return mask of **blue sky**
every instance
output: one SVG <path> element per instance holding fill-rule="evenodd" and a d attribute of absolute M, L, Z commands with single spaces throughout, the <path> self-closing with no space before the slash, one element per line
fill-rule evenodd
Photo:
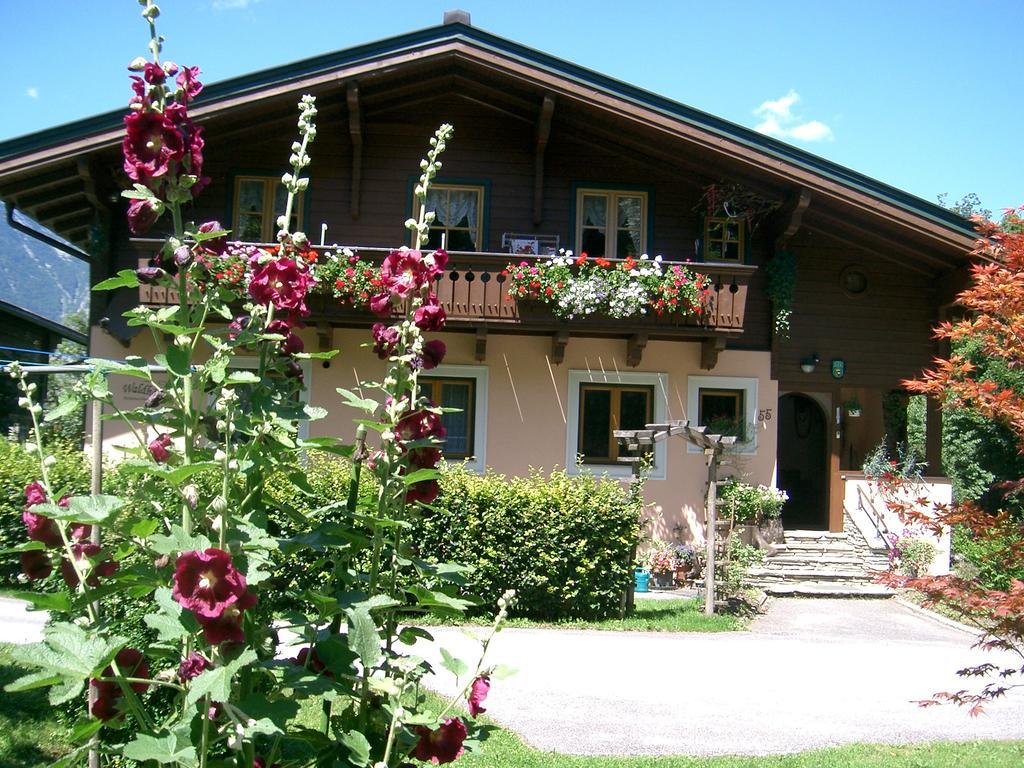
<path fill-rule="evenodd" d="M 942 192 L 955 199 L 974 191 L 997 216 L 1001 208 L 1024 203 L 1024 156 L 1019 145 L 1024 126 L 1024 101 L 1018 91 L 1024 63 L 1024 2 L 1017 0 L 964 2 L 904 0 L 729 2 L 614 2 L 463 0 L 357 3 L 346 0 L 165 0 L 158 26 L 167 39 L 165 57 L 183 64 L 199 64 L 209 82 L 437 24 L 446 8 L 466 7 L 475 26 L 569 60 L 779 138 L 931 201 Z M 118 107 L 129 96 L 125 66 L 135 55 L 145 55 L 147 31 L 134 0 L 7 0 L 0 5 L 0 25 L 5 31 L 0 56 L 5 105 L 0 123 L 0 141 Z"/>

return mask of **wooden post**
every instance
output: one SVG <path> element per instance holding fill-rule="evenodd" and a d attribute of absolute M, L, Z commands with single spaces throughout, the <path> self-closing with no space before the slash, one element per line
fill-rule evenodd
<path fill-rule="evenodd" d="M 708 484 L 706 500 L 706 535 L 705 612 L 708 616 L 714 614 L 715 598 L 715 563 L 716 529 L 717 465 L 717 449 L 705 449 L 708 465 Z"/>
<path fill-rule="evenodd" d="M 926 459 L 927 465 L 926 474 L 935 477 L 944 477 L 944 469 L 942 463 L 942 432 L 943 416 L 940 402 L 936 399 L 929 397 L 926 402 Z"/>

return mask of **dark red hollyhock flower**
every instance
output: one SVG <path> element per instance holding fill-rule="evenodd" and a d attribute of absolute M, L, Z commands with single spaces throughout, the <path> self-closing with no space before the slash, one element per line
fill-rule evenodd
<path fill-rule="evenodd" d="M 438 331 L 442 329 L 446 320 L 446 314 L 444 308 L 435 303 L 433 304 L 426 304 L 417 308 L 414 314 L 414 322 L 418 328 L 424 331 Z"/>
<path fill-rule="evenodd" d="M 409 464 L 413 469 L 434 468 L 442 458 L 441 450 L 432 446 L 425 446 L 412 449 L 409 452 Z"/>
<path fill-rule="evenodd" d="M 473 681 L 468 698 L 468 711 L 473 718 L 486 711 L 482 704 L 489 692 L 490 686 L 489 676 L 485 675 L 480 675 Z"/>
<path fill-rule="evenodd" d="M 382 317 L 386 317 L 391 314 L 393 307 L 392 294 L 385 292 L 372 296 L 369 301 L 369 306 L 372 312 Z"/>
<path fill-rule="evenodd" d="M 159 209 L 150 201 L 145 199 L 134 199 L 129 205 L 127 213 L 127 217 L 129 229 L 132 234 L 141 235 L 146 234 L 158 219 L 160 215 Z"/>
<path fill-rule="evenodd" d="M 297 335 L 291 332 L 291 326 L 286 320 L 274 320 L 266 326 L 266 333 L 280 335 L 285 337 L 280 343 L 282 352 L 287 355 L 292 355 L 303 351 L 304 345 L 301 338 Z"/>
<path fill-rule="evenodd" d="M 52 574 L 52 564 L 50 558 L 44 551 L 38 550 L 33 550 L 21 553 L 20 560 L 22 573 L 30 580 L 41 580 Z"/>
<path fill-rule="evenodd" d="M 213 618 L 196 617 L 202 627 L 205 639 L 211 645 L 217 645 L 228 642 L 233 643 L 245 643 L 245 635 L 242 627 L 243 611 L 233 606 L 228 606 L 219 617 Z"/>
<path fill-rule="evenodd" d="M 197 65 L 190 67 L 182 67 L 177 75 L 176 83 L 183 92 L 186 101 L 190 101 L 196 97 L 203 89 L 203 84 L 198 80 L 201 70 Z"/>
<path fill-rule="evenodd" d="M 90 538 L 92 531 L 92 526 L 88 524 L 72 524 L 71 529 L 71 538 L 80 542 L 84 541 Z"/>
<path fill-rule="evenodd" d="M 181 662 L 178 669 L 178 678 L 183 683 L 198 677 L 203 671 L 214 668 L 212 662 L 200 653 L 193 651 L 184 659 Z"/>
<path fill-rule="evenodd" d="M 172 438 L 167 432 L 159 435 L 148 444 L 148 450 L 153 460 L 157 463 L 166 463 L 170 457 L 169 449 L 172 444 Z"/>
<path fill-rule="evenodd" d="M 220 618 L 229 607 L 242 611 L 257 604 L 257 597 L 248 591 L 244 575 L 234 567 L 229 552 L 211 547 L 202 552 L 196 551 L 181 553 L 176 562 L 172 594 L 177 602 L 194 613 L 199 620 Z"/>
<path fill-rule="evenodd" d="M 27 534 L 30 539 L 41 542 L 48 547 L 60 547 L 63 543 L 59 530 L 55 521 L 41 514 L 36 514 L 25 508 L 22 517 L 27 529 Z"/>
<path fill-rule="evenodd" d="M 162 66 L 153 62 L 147 62 L 143 69 L 143 77 L 146 83 L 153 85 L 162 84 L 166 78 L 166 74 Z"/>
<path fill-rule="evenodd" d="M 400 339 L 399 331 L 395 327 L 386 325 L 383 323 L 375 323 L 372 327 L 372 334 L 374 341 L 373 351 L 382 360 L 387 360 L 393 353 Z"/>
<path fill-rule="evenodd" d="M 253 271 L 249 286 L 249 295 L 259 304 L 272 304 L 277 310 L 291 314 L 295 313 L 301 316 L 308 316 L 309 311 L 305 303 L 305 298 L 308 291 L 316 282 L 305 268 L 292 259 L 286 257 L 272 260 L 261 266 L 256 267 Z"/>
<path fill-rule="evenodd" d="M 430 370 L 437 367 L 443 360 L 446 353 L 446 346 L 442 340 L 436 339 L 424 343 L 421 358 L 423 370 Z"/>
<path fill-rule="evenodd" d="M 120 716 L 121 712 L 118 706 L 123 694 L 119 685 L 114 681 L 92 679 L 89 684 L 96 692 L 96 699 L 90 710 L 93 716 L 105 722 Z M 150 671 L 140 651 L 132 648 L 125 648 L 117 653 L 115 660 L 121 674 L 125 677 L 148 678 Z M 134 682 L 129 684 L 136 693 L 141 693 L 148 689 L 149 684 Z M 113 664 L 103 671 L 103 677 L 110 677 L 114 675 Z"/>
<path fill-rule="evenodd" d="M 184 156 L 185 149 L 181 134 L 173 122 L 160 113 L 151 111 L 131 112 L 125 116 L 126 134 L 122 144 L 124 159 L 124 170 L 132 180 L 148 185 L 151 181 L 167 174 L 172 164 L 180 162 Z"/>
<path fill-rule="evenodd" d="M 430 504 L 436 499 L 439 494 L 439 486 L 436 480 L 431 479 L 418 482 L 409 486 L 406 492 L 406 503 L 422 502 L 426 504 Z"/>
<path fill-rule="evenodd" d="M 402 249 L 389 252 L 382 265 L 379 273 L 386 289 L 391 295 L 400 299 L 405 299 L 412 293 L 429 284 L 431 273 L 419 250 Z"/>
<path fill-rule="evenodd" d="M 267 765 L 264 757 L 260 756 L 255 756 L 253 764 L 253 768 L 281 768 L 281 763 L 275 763 L 269 766 Z"/>
<path fill-rule="evenodd" d="M 241 315 L 234 318 L 228 326 L 228 338 L 231 340 L 235 340 L 237 336 L 247 329 L 251 320 L 250 315 Z"/>
<path fill-rule="evenodd" d="M 119 569 L 119 563 L 108 558 L 94 565 L 86 579 L 86 584 L 91 587 L 99 586 L 99 579 L 112 576 Z M 90 542 L 71 545 L 76 561 L 88 571 L 88 561 L 98 555 L 102 550 L 100 545 Z M 70 588 L 74 589 L 78 587 L 79 581 L 76 571 L 70 560 L 64 558 L 60 564 L 60 569 L 63 579 Z"/>
<path fill-rule="evenodd" d="M 463 752 L 463 743 L 467 736 L 467 730 L 460 718 L 451 718 L 446 720 L 435 730 L 431 730 L 423 726 L 417 726 L 414 730 L 420 738 L 418 743 L 410 754 L 416 759 L 436 765 L 450 763 L 457 759 Z"/>
<path fill-rule="evenodd" d="M 406 442 L 430 438 L 443 439 L 446 435 L 446 430 L 442 423 L 440 415 L 431 411 L 423 410 L 410 413 L 401 418 L 396 426 L 396 432 L 401 440 Z"/>
<path fill-rule="evenodd" d="M 293 665 L 305 667 L 311 671 L 318 674 L 322 674 L 330 678 L 334 678 L 334 674 L 325 668 L 327 667 L 320 658 L 315 648 L 303 647 L 298 653 L 296 657 L 291 660 Z"/>
<path fill-rule="evenodd" d="M 200 250 L 215 255 L 222 255 L 226 249 L 227 245 L 227 233 L 226 235 L 202 241 L 198 246 Z M 220 222 L 216 220 L 205 222 L 198 227 L 198 232 L 204 234 L 214 232 L 223 231 L 224 229 Z"/>
<path fill-rule="evenodd" d="M 33 481 L 26 486 L 24 490 L 26 501 L 26 506 L 32 506 L 47 502 L 46 492 L 42 485 L 39 481 Z"/>

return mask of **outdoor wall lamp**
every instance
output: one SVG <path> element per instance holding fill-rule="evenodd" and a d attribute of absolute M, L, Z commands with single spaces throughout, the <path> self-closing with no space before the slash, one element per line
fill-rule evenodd
<path fill-rule="evenodd" d="M 812 353 L 812 354 L 801 359 L 800 363 L 800 367 L 803 372 L 809 374 L 814 372 L 817 364 L 820 360 L 818 353 Z"/>

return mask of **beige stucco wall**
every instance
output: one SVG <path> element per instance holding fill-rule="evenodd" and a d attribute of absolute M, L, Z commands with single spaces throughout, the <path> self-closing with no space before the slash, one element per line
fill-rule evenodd
<path fill-rule="evenodd" d="M 445 364 L 486 365 L 488 370 L 485 461 L 489 467 L 506 474 L 526 474 L 532 467 L 547 470 L 567 464 L 567 436 L 573 416 L 568 412 L 570 371 L 580 371 L 585 378 L 614 383 L 620 373 L 647 372 L 664 374 L 665 387 L 656 386 L 655 397 L 661 398 L 667 419 L 686 418 L 689 376 L 742 377 L 756 379 L 757 403 L 748 403 L 748 422 L 760 411 L 777 407 L 777 385 L 770 377 L 770 352 L 723 351 L 713 371 L 700 370 L 700 346 L 697 342 L 650 341 L 637 368 L 626 367 L 626 341 L 595 338 L 571 338 L 562 364 L 549 367 L 545 357 L 551 354 L 551 337 L 492 333 L 487 338 L 486 363 L 474 361 L 475 337 L 471 334 L 441 334 L 449 349 Z M 664 479 L 650 479 L 646 489 L 650 534 L 669 541 L 701 541 L 706 467 L 703 455 L 689 450 L 681 438 L 672 438 L 667 446 Z M 320 361 L 312 361 L 308 382 L 311 403 L 329 408 L 330 416 L 311 425 L 311 434 L 352 437 L 357 413 L 343 406 L 335 388 L 356 389 L 358 382 L 381 378 L 384 365 L 364 344 L 370 335 L 365 330 L 334 330 L 334 343 L 341 351 L 325 369 Z M 774 480 L 776 448 L 775 419 L 756 424 L 756 450 L 730 456 L 731 471 L 749 482 L 770 484 Z M 126 349 L 97 328 L 92 333 L 93 356 L 121 358 L 130 353 L 151 358 L 155 348 L 151 338 L 141 335 Z M 133 379 L 118 379 L 111 385 L 122 408 L 138 405 L 145 396 Z M 104 431 L 108 448 L 125 441 L 124 432 L 109 422 Z M 318 347 L 314 329 L 302 331 L 308 350 Z"/>

